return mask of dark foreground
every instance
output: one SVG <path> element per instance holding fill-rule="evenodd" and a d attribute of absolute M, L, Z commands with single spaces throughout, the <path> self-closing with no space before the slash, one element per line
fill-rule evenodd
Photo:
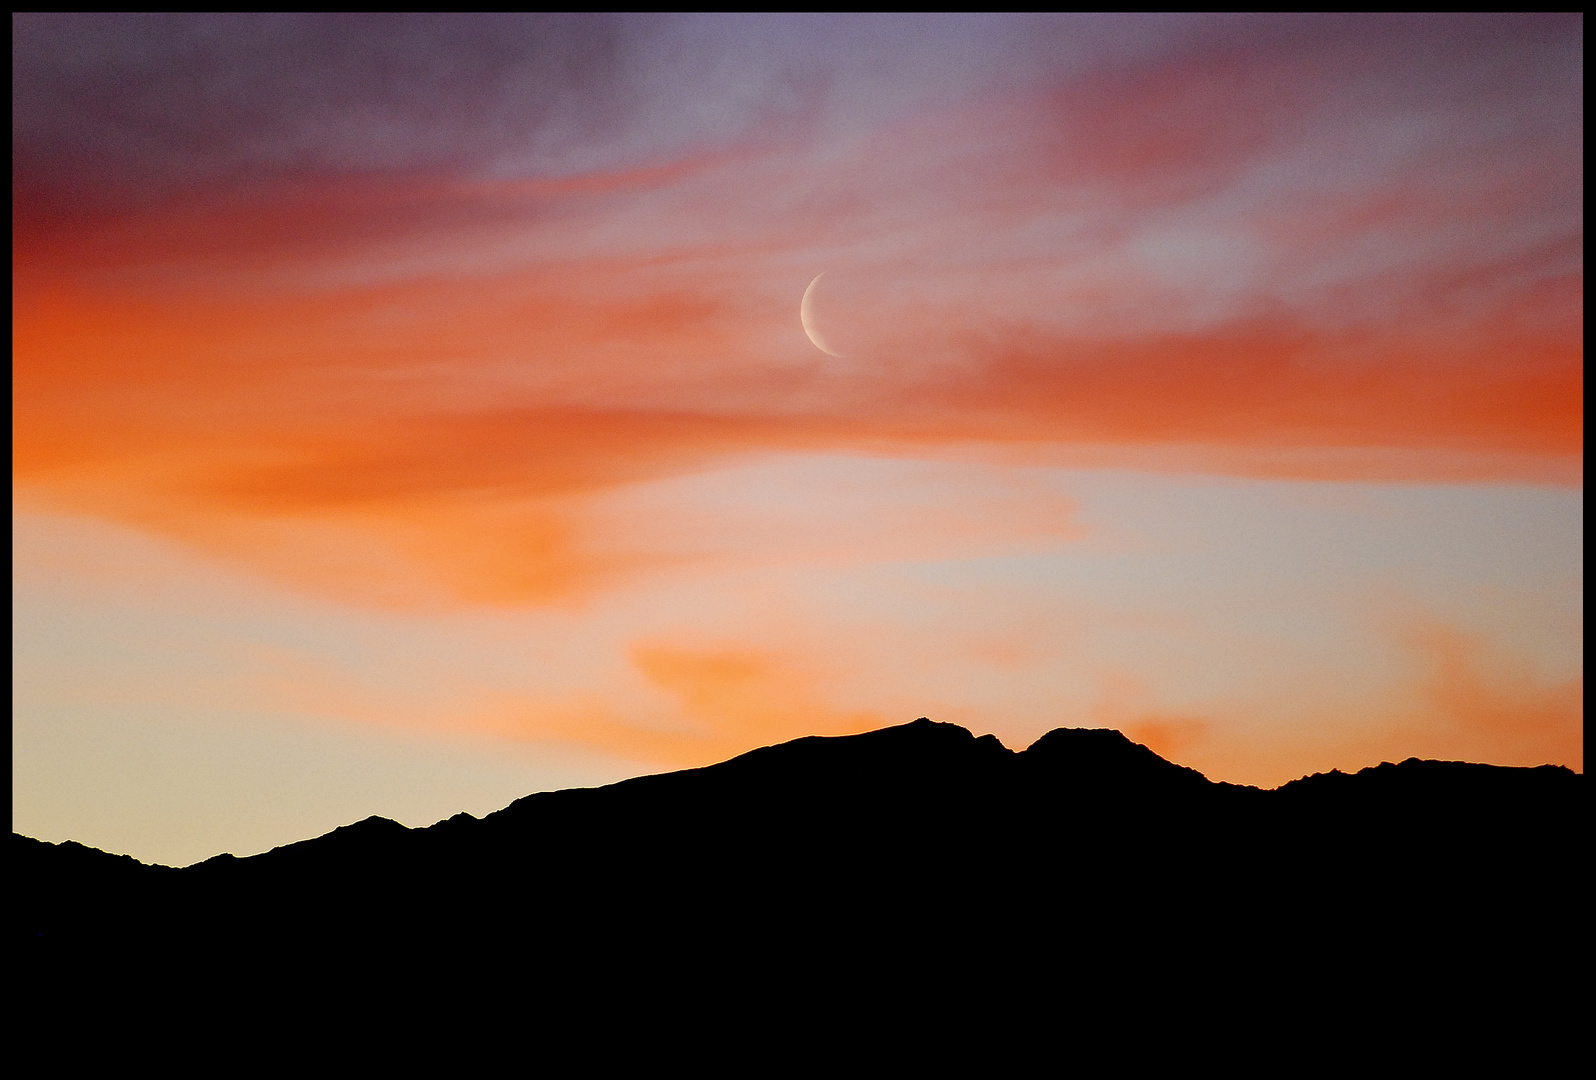
<path fill-rule="evenodd" d="M 225 1002 L 298 1001 L 307 1012 L 368 1009 L 385 1016 L 506 1008 L 541 1031 L 601 1014 L 668 1016 L 733 1027 L 780 1015 L 924 1014 L 1078 1017 L 1099 1012 L 1224 1013 L 1243 1025 L 1326 1024 L 1350 1032 L 1431 1022 L 1469 1030 L 1485 1016 L 1549 1047 L 1572 1025 L 1577 998 L 1559 984 L 1583 963 L 1584 777 L 1559 766 L 1523 769 L 1423 760 L 1303 778 L 1272 792 L 1214 783 L 1106 730 L 1055 730 L 1021 754 L 955 726 L 923 720 L 854 737 L 800 739 L 705 768 L 528 797 L 480 820 L 463 815 L 415 831 L 377 817 L 248 859 L 222 856 L 180 870 L 13 835 L 14 972 L 48 1002 L 80 1010 L 228 1010 Z"/>

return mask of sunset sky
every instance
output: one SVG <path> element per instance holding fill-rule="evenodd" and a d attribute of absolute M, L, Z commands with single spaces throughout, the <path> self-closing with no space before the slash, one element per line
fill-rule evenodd
<path fill-rule="evenodd" d="M 480 816 L 526 793 L 710 763 L 764 744 L 932 717 L 1023 747 L 1055 726 L 1113 727 L 1214 779 L 1273 786 L 1305 773 L 1418 756 L 1582 768 L 1582 19 L 1576 16 L 1263 17 L 1027 16 L 14 16 L 14 830 L 170 863 L 262 851 L 377 813 L 420 827 L 464 809 Z"/>

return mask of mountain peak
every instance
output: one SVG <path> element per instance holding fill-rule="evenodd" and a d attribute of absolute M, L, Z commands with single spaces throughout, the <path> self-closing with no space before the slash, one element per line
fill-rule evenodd
<path fill-rule="evenodd" d="M 1105 728 L 1057 728 L 1043 735 L 1019 756 L 1029 767 L 1041 769 L 1059 779 L 1078 784 L 1116 784 L 1144 782 L 1174 783 L 1184 786 L 1204 786 L 1210 783 L 1201 772 L 1169 762 L 1145 745 L 1134 742 L 1118 730 Z"/>

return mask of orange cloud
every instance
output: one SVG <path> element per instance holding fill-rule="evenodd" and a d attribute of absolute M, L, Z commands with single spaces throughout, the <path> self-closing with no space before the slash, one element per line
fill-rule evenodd
<path fill-rule="evenodd" d="M 1221 328 L 1206 334 L 1117 343 L 1053 341 L 994 348 L 930 399 L 955 426 L 961 421 L 998 439 L 1005 429 L 1013 438 L 1091 443 L 1191 444 L 1239 447 L 1381 448 L 1397 458 L 1403 449 L 1442 449 L 1574 457 L 1583 443 L 1583 373 L 1578 349 L 1555 343 L 1409 342 L 1395 336 L 1372 346 L 1284 325 Z"/>
<path fill-rule="evenodd" d="M 1211 726 L 1208 722 L 1189 718 L 1152 716 L 1134 721 L 1123 727 L 1124 733 L 1134 741 L 1148 747 L 1167 760 L 1184 764 L 1189 751 L 1205 738 Z"/>
<path fill-rule="evenodd" d="M 1127 343 L 1015 337 L 1009 344 L 973 342 L 956 365 L 918 372 L 905 355 L 868 373 L 803 376 L 759 362 L 746 315 L 722 316 L 716 297 L 613 298 L 600 273 L 580 306 L 539 299 L 535 281 L 484 288 L 404 286 L 322 298 L 278 297 L 252 302 L 55 292 L 20 296 L 14 322 L 14 482 L 46 503 L 154 530 L 295 579 L 294 566 L 316 564 L 317 532 L 330 553 L 364 529 L 360 553 L 331 560 L 365 563 L 368 578 L 398 550 L 397 573 L 426 576 L 463 602 L 543 602 L 612 580 L 611 557 L 583 549 L 581 500 L 631 484 L 713 468 L 759 452 L 829 449 L 913 456 L 984 446 L 1049 447 L 1103 464 L 1301 477 L 1578 482 L 1583 436 L 1582 371 L 1577 350 L 1531 341 L 1382 342 L 1347 360 L 1348 340 L 1262 325 Z M 729 373 L 715 356 L 745 351 L 748 369 Z"/>
<path fill-rule="evenodd" d="M 1537 677 L 1532 667 L 1520 659 L 1492 651 L 1480 637 L 1433 619 L 1415 624 L 1406 631 L 1406 641 L 1424 665 L 1419 687 L 1424 706 L 1411 737 L 1429 748 L 1425 754 L 1511 765 L 1562 764 L 1583 772 L 1583 677 L 1550 684 Z"/>
<path fill-rule="evenodd" d="M 674 700 L 675 718 L 651 725 L 620 719 L 613 707 L 597 701 L 560 704 L 553 702 L 502 702 L 483 723 L 508 737 L 566 740 L 625 758 L 676 768 L 698 767 L 720 761 L 761 746 L 812 735 L 853 734 L 900 722 L 875 712 L 842 710 L 826 702 L 817 690 L 818 676 L 770 652 L 743 648 L 687 648 L 656 643 L 634 646 L 631 660 L 650 686 Z"/>
<path fill-rule="evenodd" d="M 1087 711 L 1091 725 L 1114 728 L 1171 761 L 1191 765 L 1188 754 L 1196 748 L 1212 749 L 1204 746 L 1213 724 L 1203 719 L 1175 714 L 1166 709 L 1148 706 L 1149 690 L 1144 678 L 1122 669 L 1098 672 L 1098 701 Z"/>
<path fill-rule="evenodd" d="M 1338 700 L 1335 685 L 1304 691 L 1288 724 L 1213 725 L 1208 738 L 1193 747 L 1193 764 L 1215 778 L 1273 786 L 1304 774 L 1336 768 L 1346 771 L 1411 757 L 1474 761 L 1507 766 L 1563 765 L 1583 772 L 1583 677 L 1550 681 L 1525 659 L 1492 644 L 1484 636 L 1432 617 L 1409 618 L 1396 629 L 1393 645 L 1401 650 L 1409 667 L 1398 682 L 1366 701 Z"/>
<path fill-rule="evenodd" d="M 744 747 L 762 745 L 808 734 L 841 734 L 866 730 L 883 725 L 886 720 L 875 713 L 839 711 L 823 703 L 816 692 L 817 678 L 778 660 L 766 652 L 737 649 L 689 649 L 657 644 L 634 647 L 632 660 L 648 680 L 677 699 L 684 715 L 707 728 L 716 742 Z"/>
<path fill-rule="evenodd" d="M 1220 215 L 1201 200 L 1237 184 L 1270 155 L 1324 150 L 1307 89 L 1288 102 L 1259 90 L 1318 46 L 1292 37 L 1262 70 L 1246 50 L 1205 48 L 1158 65 L 917 117 L 830 157 L 801 143 L 698 155 L 554 180 L 479 180 L 422 173 L 196 192 L 190 202 L 41 225 L 14 246 L 14 482 L 29 498 L 174 536 L 304 587 L 391 602 L 410 591 L 457 603 L 545 603 L 587 593 L 670 556 L 647 548 L 652 521 L 627 523 L 628 552 L 591 533 L 590 500 L 625 486 L 717 468 L 751 455 L 794 450 L 929 456 L 1012 447 L 1091 464 L 1309 478 L 1580 483 L 1583 447 L 1581 273 L 1567 267 L 1567 236 L 1533 215 L 1536 197 L 1455 161 L 1456 190 L 1430 191 L 1423 162 L 1320 190 L 1308 165 L 1284 166 L 1280 197 L 1248 197 Z M 1197 244 L 1195 272 L 1136 247 L 1149 212 L 1259 248 L 1259 279 L 1205 293 L 1227 261 Z M 796 298 L 815 268 L 837 262 L 865 284 L 851 311 L 844 296 L 835 311 L 851 358 L 833 365 L 797 329 Z M 1490 223 L 1526 215 L 1545 238 L 1428 256 L 1430 237 L 1508 235 Z"/>

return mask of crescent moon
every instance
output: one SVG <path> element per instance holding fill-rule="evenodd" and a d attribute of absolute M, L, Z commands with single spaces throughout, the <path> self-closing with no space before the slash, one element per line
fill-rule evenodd
<path fill-rule="evenodd" d="M 813 294 L 824 273 L 824 271 L 813 279 L 804 292 L 800 308 L 800 319 L 805 333 L 811 342 L 824 353 L 834 357 L 843 358 L 843 354 L 835 351 L 826 344 L 816 325 L 813 312 Z"/>

